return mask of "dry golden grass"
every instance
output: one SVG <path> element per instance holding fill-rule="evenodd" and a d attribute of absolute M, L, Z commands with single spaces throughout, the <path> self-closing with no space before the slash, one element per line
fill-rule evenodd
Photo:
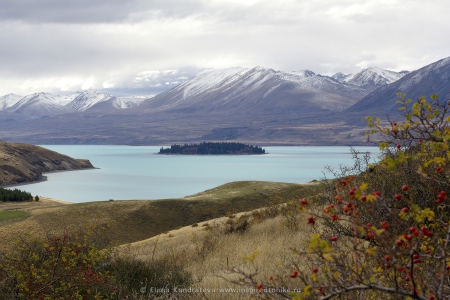
<path fill-rule="evenodd" d="M 317 192 L 317 185 L 308 185 L 253 181 L 230 183 L 191 197 L 179 199 L 140 201 L 133 200 L 93 202 L 67 205 L 54 203 L 45 205 L 45 199 L 38 203 L 32 202 L 28 203 L 8 204 L 29 214 L 28 218 L 22 221 L 0 227 L 0 236 L 4 242 L 0 246 L 0 250 L 7 250 L 13 248 L 13 241 L 23 234 L 29 234 L 38 235 L 61 232 L 64 228 L 78 228 L 90 224 L 105 223 L 108 219 L 110 227 L 103 233 L 106 238 L 111 240 L 114 245 L 119 245 L 144 240 L 175 229 L 223 216 L 266 206 L 275 198 L 286 201 L 308 196 Z"/>
<path fill-rule="evenodd" d="M 235 268 L 248 272 L 257 271 L 258 274 L 254 277 L 257 282 L 270 282 L 267 278 L 271 275 L 277 277 L 278 281 L 271 281 L 274 287 L 295 287 L 295 280 L 290 278 L 290 274 L 294 269 L 294 263 L 298 266 L 304 265 L 306 257 L 292 253 L 293 248 L 302 251 L 308 248 L 310 235 L 321 230 L 318 224 L 314 227 L 307 224 L 307 216 L 298 214 L 299 225 L 297 230 L 290 230 L 285 226 L 286 219 L 282 216 L 266 219 L 262 222 L 253 224 L 246 232 L 226 234 L 218 228 L 227 222 L 228 218 L 220 218 L 201 223 L 197 227 L 187 226 L 147 240 L 129 244 L 117 248 L 120 255 L 128 255 L 145 261 L 168 255 L 182 262 L 186 269 L 194 275 L 196 282 L 192 289 L 207 289 L 215 291 L 208 293 L 191 293 L 185 298 L 196 299 L 249 299 L 260 296 L 257 292 L 250 293 L 243 290 L 256 287 L 235 284 L 230 281 L 237 280 L 242 276 L 231 270 Z M 251 256 L 254 251 L 258 253 L 253 261 L 243 258 Z M 245 214 L 250 216 L 251 212 L 238 214 L 233 218 L 236 219 Z M 224 292 L 220 290 L 235 289 L 237 292 Z M 206 243 L 207 247 L 200 247 Z M 209 225 L 207 230 L 205 224 Z"/>

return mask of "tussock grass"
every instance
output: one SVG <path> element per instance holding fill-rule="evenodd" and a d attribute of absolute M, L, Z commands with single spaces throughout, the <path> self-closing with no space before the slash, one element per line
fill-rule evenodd
<path fill-rule="evenodd" d="M 142 261 L 150 261 L 156 258 L 170 255 L 180 261 L 187 271 L 193 275 L 195 284 L 191 288 L 214 290 L 214 292 L 204 293 L 193 293 L 183 296 L 188 299 L 246 299 L 262 296 L 255 292 L 251 293 L 241 291 L 250 288 L 231 282 L 238 281 L 242 276 L 232 270 L 238 270 L 255 273 L 254 279 L 258 282 L 268 282 L 268 276 L 273 275 L 277 280 L 271 282 L 274 287 L 283 287 L 292 286 L 296 282 L 288 276 L 294 269 L 306 264 L 307 257 L 293 253 L 293 249 L 303 251 L 308 248 L 310 235 L 322 230 L 321 224 L 317 224 L 313 227 L 307 224 L 307 215 L 298 214 L 298 230 L 293 230 L 286 226 L 286 217 L 282 215 L 262 220 L 251 220 L 252 212 L 233 215 L 231 219 L 237 219 L 245 217 L 250 219 L 251 226 L 243 232 L 237 232 L 227 235 L 226 225 L 229 218 L 221 218 L 201 223 L 197 227 L 188 226 L 171 232 L 171 238 L 166 234 L 143 241 L 122 246 L 117 249 L 121 255 L 131 256 Z M 219 290 L 233 288 L 242 292 L 224 292 Z M 257 252 L 254 260 L 247 259 Z M 209 226 L 203 226 L 206 222 Z"/>
<path fill-rule="evenodd" d="M 111 201 L 96 202 L 51 206 L 38 206 L 22 210 L 28 210 L 30 217 L 20 222 L 0 227 L 0 236 L 5 241 L 13 241 L 19 234 L 30 234 L 37 235 L 50 232 L 58 233 L 65 228 L 79 228 L 87 224 L 96 224 L 109 221 L 110 227 L 104 231 L 105 238 L 110 239 L 116 246 L 143 240 L 180 228 L 227 215 L 262 207 L 268 206 L 274 197 L 286 202 L 316 193 L 320 186 L 312 184 L 301 184 L 249 181 L 231 183 L 185 198 L 147 201 L 143 200 Z M 8 250 L 13 244 L 7 242 L 0 245 L 1 250 Z"/>

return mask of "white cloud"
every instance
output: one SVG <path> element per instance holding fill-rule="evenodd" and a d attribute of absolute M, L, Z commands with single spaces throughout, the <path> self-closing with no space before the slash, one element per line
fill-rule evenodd
<path fill-rule="evenodd" d="M 83 90 L 86 90 L 92 88 L 94 83 L 94 79 L 93 76 L 89 76 L 91 77 L 87 78 L 81 86 L 82 91 Z"/>
<path fill-rule="evenodd" d="M 450 8 L 446 0 L 417 1 L 367 0 L 309 0 L 301 1 L 241 0 L 161 0 L 135 1 L 91 0 L 67 1 L 51 0 L 34 4 L 24 0 L 3 0 L 0 15 L 0 64 L 1 95 L 11 92 L 22 94 L 43 90 L 51 92 L 77 90 L 82 88 L 109 89 L 121 92 L 155 94 L 176 83 L 193 76 L 195 72 L 204 68 L 222 68 L 234 66 L 252 67 L 257 65 L 288 71 L 306 69 L 323 74 L 332 74 L 336 72 L 353 73 L 371 65 L 393 70 L 416 69 L 450 55 L 450 42 L 444 34 L 450 31 L 448 19 Z"/>

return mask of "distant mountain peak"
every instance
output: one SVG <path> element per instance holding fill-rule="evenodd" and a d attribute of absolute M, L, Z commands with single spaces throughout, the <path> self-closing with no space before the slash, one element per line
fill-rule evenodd
<path fill-rule="evenodd" d="M 6 95 L 0 97 L 0 110 L 3 110 L 14 105 L 15 104 L 23 98 L 22 96 L 12 93 L 10 93 Z"/>
<path fill-rule="evenodd" d="M 335 74 L 330 77 L 333 78 L 337 80 L 337 81 L 341 81 L 344 78 L 350 74 L 345 74 L 341 72 L 339 72 Z"/>
<path fill-rule="evenodd" d="M 346 75 L 342 73 L 337 73 L 331 77 L 341 82 L 359 86 L 368 90 L 371 91 L 381 86 L 393 83 L 409 73 L 408 71 L 394 72 L 396 71 L 385 70 L 375 66 L 371 66 L 363 70 L 356 74 L 350 74 Z"/>
<path fill-rule="evenodd" d="M 59 102 L 55 99 L 61 97 L 44 92 L 38 92 L 33 94 L 25 96 L 13 105 L 5 109 L 6 111 L 18 113 L 28 115 L 35 116 L 50 115 L 54 115 L 71 112 L 71 110 L 58 103 Z"/>
<path fill-rule="evenodd" d="M 394 115 L 399 113 L 396 101 L 396 93 L 400 92 L 406 94 L 408 98 L 415 100 L 422 96 L 429 96 L 434 93 L 439 95 L 440 99 L 447 100 L 450 96 L 449 81 L 450 83 L 450 57 L 448 57 L 423 67 L 413 72 L 402 71 L 398 73 L 403 76 L 399 80 L 375 90 L 359 101 L 347 110 L 349 112 L 359 112 L 378 109 Z"/>
<path fill-rule="evenodd" d="M 86 90 L 82 92 L 81 92 L 70 102 L 65 106 L 67 107 L 77 111 L 84 111 L 99 103 L 115 99 L 116 97 L 109 94 L 100 92 L 93 90 Z"/>

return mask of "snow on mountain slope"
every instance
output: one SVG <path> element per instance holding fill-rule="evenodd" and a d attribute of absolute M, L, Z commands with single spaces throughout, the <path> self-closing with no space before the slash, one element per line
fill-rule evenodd
<path fill-rule="evenodd" d="M 448 72 L 442 72 L 438 70 L 443 69 L 447 69 L 450 65 L 450 56 L 434 63 L 424 67 L 420 69 L 411 76 L 408 76 L 407 80 L 404 80 L 399 87 L 402 91 L 412 87 L 417 84 L 424 79 L 424 77 L 428 76 L 432 73 L 440 73 L 443 75 L 443 79 L 448 81 L 449 79 Z"/>
<path fill-rule="evenodd" d="M 193 97 L 206 91 L 212 91 L 236 80 L 244 73 L 249 69 L 238 67 L 232 67 L 234 68 L 221 69 L 219 70 L 215 69 L 211 69 L 203 71 L 196 75 L 194 80 L 188 80 L 174 88 L 176 90 L 183 90 L 183 98 L 185 99 L 191 97 Z"/>
<path fill-rule="evenodd" d="M 358 86 L 371 90 L 373 90 L 381 86 L 393 83 L 409 73 L 408 71 L 395 72 L 393 71 L 385 70 L 375 67 L 369 67 L 356 74 L 345 75 L 341 73 L 338 73 L 332 76 L 335 79 L 339 81 Z"/>
<path fill-rule="evenodd" d="M 117 97 L 108 94 L 95 91 L 87 90 L 80 93 L 70 102 L 66 105 L 65 106 L 71 109 L 78 111 L 84 111 L 97 104 L 103 102 L 110 100 L 112 100 Z"/>
<path fill-rule="evenodd" d="M 69 95 L 57 96 L 54 97 L 54 101 L 57 103 L 62 105 L 65 106 L 72 101 L 78 96 L 82 93 L 80 92 L 76 92 Z"/>
<path fill-rule="evenodd" d="M 342 82 L 344 78 L 351 75 L 352 74 L 347 74 L 347 75 L 341 72 L 339 72 L 335 74 L 330 77 L 338 81 Z"/>
<path fill-rule="evenodd" d="M 365 89 L 357 86 L 337 81 L 331 77 L 319 75 L 307 70 L 289 73 L 261 67 L 257 67 L 250 69 L 237 67 L 225 69 L 207 70 L 200 73 L 196 76 L 172 89 L 145 101 L 140 107 L 146 111 L 176 110 L 185 111 L 217 111 L 229 109 L 238 112 L 250 109 L 263 109 L 267 111 L 274 109 L 284 111 L 294 106 L 298 109 L 313 111 L 313 106 L 317 109 L 342 110 L 354 103 L 368 93 Z"/>
<path fill-rule="evenodd" d="M 64 113 L 68 113 L 72 112 L 72 110 L 56 102 L 55 97 L 60 97 L 47 93 L 36 93 L 24 97 L 12 106 L 6 109 L 7 112 L 12 112 L 29 115 L 55 115 Z"/>
<path fill-rule="evenodd" d="M 375 90 L 369 94 L 347 110 L 350 112 L 362 112 L 377 109 L 381 111 L 392 115 L 399 113 L 396 102 L 397 98 L 396 94 L 399 92 L 406 94 L 407 98 L 411 98 L 413 101 L 422 96 L 428 97 L 432 94 L 437 94 L 442 101 L 447 101 L 450 96 L 450 57 L 448 57 L 405 75 L 400 79 L 388 85 L 383 86 Z"/>
<path fill-rule="evenodd" d="M 18 102 L 19 100 L 23 98 L 24 97 L 16 94 L 11 93 L 0 97 L 0 111 L 12 106 Z"/>

